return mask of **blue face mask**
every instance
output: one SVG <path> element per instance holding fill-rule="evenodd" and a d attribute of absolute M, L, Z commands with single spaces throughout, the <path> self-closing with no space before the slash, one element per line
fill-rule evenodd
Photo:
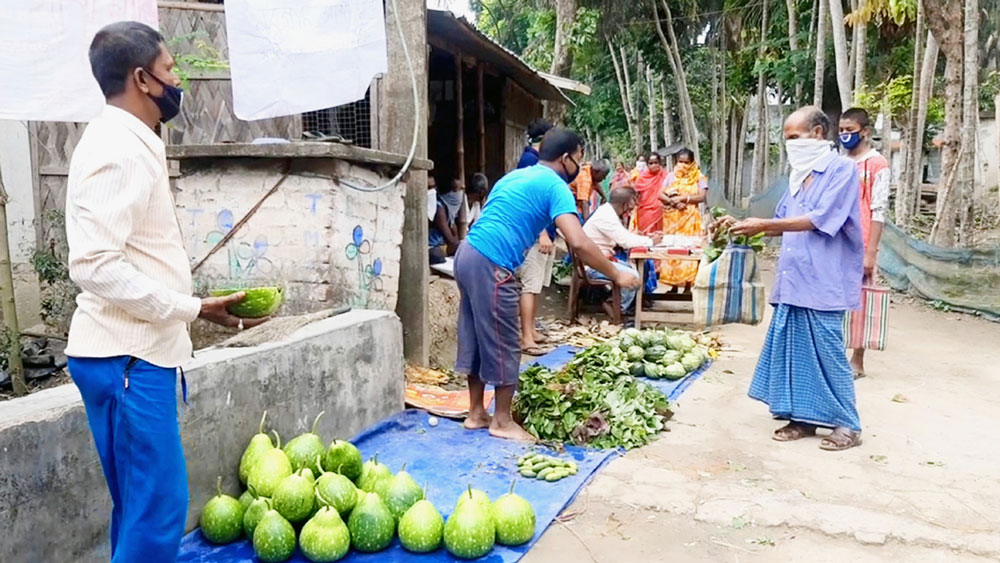
<path fill-rule="evenodd" d="M 839 135 L 839 140 L 841 145 L 848 150 L 852 150 L 860 144 L 862 139 L 860 132 L 854 132 L 850 133 L 843 133 Z"/>

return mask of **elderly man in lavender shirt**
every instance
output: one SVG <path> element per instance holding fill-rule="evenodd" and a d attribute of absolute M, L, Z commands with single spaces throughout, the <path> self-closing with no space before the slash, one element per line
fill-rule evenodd
<path fill-rule="evenodd" d="M 789 189 L 776 208 L 775 219 L 747 219 L 731 225 L 733 234 L 753 235 L 761 232 L 782 237 L 775 285 L 771 299 L 775 311 L 749 392 L 750 397 L 768 404 L 773 417 L 790 422 L 773 433 L 776 441 L 789 441 L 816 435 L 817 426 L 834 430 L 819 443 L 822 450 L 844 450 L 860 444 L 861 428 L 856 406 L 853 373 L 843 351 L 842 323 L 844 311 L 859 309 L 864 253 L 859 203 L 859 178 L 854 162 L 836 154 L 827 140 L 831 127 L 830 119 L 818 108 L 809 105 L 793 113 L 783 126 L 791 171 Z"/>

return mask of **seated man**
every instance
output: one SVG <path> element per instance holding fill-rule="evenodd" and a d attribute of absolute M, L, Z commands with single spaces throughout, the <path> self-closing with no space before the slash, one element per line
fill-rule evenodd
<path fill-rule="evenodd" d="M 429 263 L 432 265 L 444 263 L 447 256 L 453 256 L 460 242 L 459 232 L 456 221 L 462 202 L 462 186 L 460 181 L 456 179 L 451 182 L 447 191 L 438 190 L 434 176 L 428 176 L 428 214 L 429 222 L 428 229 Z"/>
<path fill-rule="evenodd" d="M 632 187 L 620 187 L 612 191 L 609 202 L 600 206 L 584 225 L 583 231 L 597 246 L 605 256 L 609 257 L 618 270 L 631 272 L 638 276 L 637 270 L 631 263 L 614 260 L 616 247 L 626 250 L 637 247 L 653 247 L 662 240 L 662 235 L 658 233 L 648 236 L 639 235 L 628 230 L 625 224 L 637 205 L 638 193 Z M 635 300 L 637 288 L 621 288 L 621 306 L 623 311 L 628 310 Z M 605 275 L 588 267 L 587 272 L 589 278 L 596 280 L 609 280 Z"/>

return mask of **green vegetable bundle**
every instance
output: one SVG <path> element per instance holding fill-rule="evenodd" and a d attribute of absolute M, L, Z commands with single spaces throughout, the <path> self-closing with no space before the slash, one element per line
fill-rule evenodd
<path fill-rule="evenodd" d="M 513 408 L 528 431 L 541 440 L 573 443 L 601 448 L 623 447 L 628 449 L 644 445 L 652 440 L 664 427 L 665 422 L 671 415 L 666 397 L 661 392 L 630 375 L 631 364 L 626 353 L 619 348 L 606 344 L 601 344 L 580 352 L 562 371 L 554 372 L 540 366 L 534 366 L 521 374 L 519 391 Z"/>
<path fill-rule="evenodd" d="M 719 228 L 714 230 L 713 236 L 709 246 L 705 249 L 704 254 L 709 263 L 714 262 L 722 253 L 725 248 L 731 244 L 739 246 L 748 246 L 756 252 L 762 251 L 764 247 L 764 233 L 760 233 L 751 237 L 744 235 L 732 236 L 728 228 Z M 711 209 L 713 218 L 719 218 L 725 215 L 725 211 L 721 208 L 716 206 Z"/>

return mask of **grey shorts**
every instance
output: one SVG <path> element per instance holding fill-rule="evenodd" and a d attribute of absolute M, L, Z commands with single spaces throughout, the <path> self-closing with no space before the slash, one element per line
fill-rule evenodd
<path fill-rule="evenodd" d="M 518 381 L 520 360 L 520 331 L 518 311 L 519 294 L 517 280 L 512 272 L 496 265 L 464 241 L 459 248 L 455 260 L 455 278 L 461 295 L 458 325 L 458 350 L 455 372 L 477 377 L 484 382 L 497 386 L 515 385 Z"/>
<path fill-rule="evenodd" d="M 542 292 L 543 287 L 548 287 L 551 282 L 554 263 L 554 251 L 548 254 L 540 252 L 537 242 L 528 252 L 524 262 L 517 272 L 521 286 L 521 292 L 538 295 Z"/>

